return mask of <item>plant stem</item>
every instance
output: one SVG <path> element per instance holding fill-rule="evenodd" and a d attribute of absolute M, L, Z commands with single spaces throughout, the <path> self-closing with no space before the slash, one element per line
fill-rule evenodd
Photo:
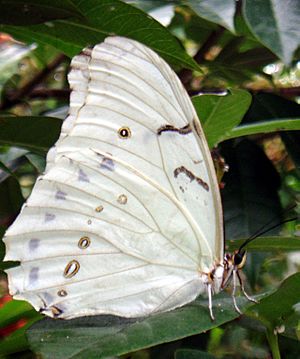
<path fill-rule="evenodd" d="M 272 358 L 275 359 L 281 359 L 281 357 L 278 344 L 278 335 L 276 334 L 274 334 L 273 330 L 269 328 L 267 328 L 266 334 L 268 341 L 272 354 Z"/>

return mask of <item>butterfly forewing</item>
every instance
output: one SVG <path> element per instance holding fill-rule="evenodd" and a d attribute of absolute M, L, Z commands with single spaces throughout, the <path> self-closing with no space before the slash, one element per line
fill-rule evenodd
<path fill-rule="evenodd" d="M 58 143 L 48 153 L 46 172 L 38 180 L 28 201 L 17 219 L 7 232 L 5 239 L 7 250 L 6 260 L 21 260 L 21 266 L 8 271 L 10 291 L 16 298 L 29 300 L 35 307 L 49 315 L 70 318 L 82 315 L 110 313 L 128 317 L 141 316 L 159 311 L 169 310 L 192 300 L 206 288 L 201 279 L 201 273 L 210 271 L 223 255 L 222 223 L 219 195 L 211 158 L 193 107 L 188 96 L 174 72 L 160 57 L 147 47 L 132 40 L 119 37 L 108 37 L 105 42 L 81 53 L 73 59 L 69 79 L 72 90 L 69 117 L 65 120 Z"/>

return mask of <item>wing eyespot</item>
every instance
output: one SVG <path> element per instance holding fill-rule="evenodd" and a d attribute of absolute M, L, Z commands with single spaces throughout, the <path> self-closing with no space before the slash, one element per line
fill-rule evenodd
<path fill-rule="evenodd" d="M 71 278 L 77 274 L 80 268 L 80 265 L 78 261 L 77 260 L 73 260 L 69 262 L 65 268 L 64 273 L 64 277 L 69 279 L 70 278 Z"/>
<path fill-rule="evenodd" d="M 120 138 L 125 139 L 130 138 L 131 136 L 131 130 L 127 127 L 122 127 L 118 130 L 118 134 Z"/>
<path fill-rule="evenodd" d="M 67 296 L 68 293 L 63 289 L 61 291 L 60 289 L 57 293 L 58 296 L 63 297 Z"/>
<path fill-rule="evenodd" d="M 91 243 L 91 241 L 89 237 L 85 236 L 84 236 L 80 238 L 78 242 L 78 247 L 81 249 L 85 249 L 89 247 Z"/>
<path fill-rule="evenodd" d="M 104 208 L 102 205 L 100 205 L 94 209 L 96 210 L 95 211 L 98 213 L 102 212 Z"/>
<path fill-rule="evenodd" d="M 123 194 L 119 195 L 119 196 L 117 200 L 117 202 L 123 205 L 125 205 L 127 203 L 127 199 L 128 200 L 126 195 Z"/>

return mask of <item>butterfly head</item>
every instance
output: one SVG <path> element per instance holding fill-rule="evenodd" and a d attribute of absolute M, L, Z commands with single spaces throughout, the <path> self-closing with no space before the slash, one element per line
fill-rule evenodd
<path fill-rule="evenodd" d="M 221 286 L 223 290 L 230 282 L 233 276 L 233 272 L 236 272 L 240 270 L 245 266 L 247 253 L 246 251 L 241 249 L 236 250 L 232 253 L 226 253 L 224 259 L 224 267 L 223 280 Z"/>
<path fill-rule="evenodd" d="M 241 249 L 237 250 L 236 250 L 232 256 L 233 265 L 238 269 L 242 269 L 245 265 L 247 256 L 247 252 L 244 250 L 239 250 Z"/>

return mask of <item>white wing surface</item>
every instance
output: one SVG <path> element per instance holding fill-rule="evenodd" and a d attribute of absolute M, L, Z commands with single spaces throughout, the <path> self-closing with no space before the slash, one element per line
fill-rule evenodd
<path fill-rule="evenodd" d="M 191 101 L 175 73 L 156 53 L 138 42 L 123 37 L 109 37 L 102 43 L 84 51 L 73 59 L 69 80 L 72 89 L 69 115 L 63 125 L 60 138 L 48 154 L 45 174 L 38 178 L 31 195 L 18 217 L 5 236 L 7 252 L 5 260 L 21 260 L 21 266 L 8 270 L 10 292 L 15 298 L 28 300 L 37 310 L 54 317 L 70 318 L 86 315 L 109 313 L 127 317 L 135 317 L 172 309 L 191 301 L 206 288 L 201 274 L 210 272 L 215 264 L 222 261 L 223 253 L 222 215 L 218 186 L 208 148 Z"/>

